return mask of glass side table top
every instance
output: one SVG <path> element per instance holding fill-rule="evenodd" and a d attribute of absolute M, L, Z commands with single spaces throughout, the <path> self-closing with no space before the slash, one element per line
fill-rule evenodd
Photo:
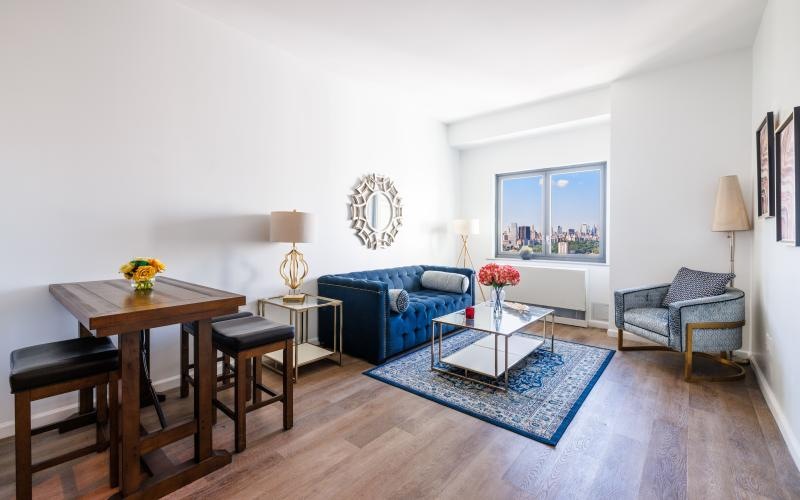
<path fill-rule="evenodd" d="M 343 302 L 339 300 L 311 295 L 306 295 L 304 302 L 284 302 L 281 296 L 259 299 L 259 303 L 266 303 L 275 306 L 293 310 L 306 310 L 330 306 L 339 305 Z"/>
<path fill-rule="evenodd" d="M 509 307 L 504 307 L 502 317 L 494 317 L 492 305 L 487 301 L 474 306 L 475 312 L 475 319 L 467 319 L 463 309 L 459 311 L 435 318 L 433 321 L 450 325 L 472 329 L 507 336 L 541 319 L 546 316 L 555 313 L 552 309 L 530 306 L 528 312 L 521 312 Z"/>

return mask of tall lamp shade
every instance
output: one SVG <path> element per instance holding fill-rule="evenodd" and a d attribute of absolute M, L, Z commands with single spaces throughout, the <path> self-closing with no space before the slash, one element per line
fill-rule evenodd
<path fill-rule="evenodd" d="M 453 228 L 455 233 L 462 236 L 475 235 L 479 234 L 479 219 L 475 218 L 476 219 L 457 219 L 453 221 Z"/>
<path fill-rule="evenodd" d="M 720 178 L 717 191 L 712 231 L 741 231 L 750 229 L 750 222 L 737 175 L 729 175 Z"/>
<path fill-rule="evenodd" d="M 730 272 L 734 274 L 735 248 L 735 231 L 745 231 L 750 229 L 750 223 L 737 175 L 729 175 L 720 178 L 717 191 L 712 230 L 716 232 L 728 232 L 730 257 Z M 734 284 L 733 278 L 730 285 Z"/>
<path fill-rule="evenodd" d="M 292 243 L 292 250 L 286 254 L 279 268 L 280 276 L 284 279 L 285 285 L 291 289 L 291 293 L 284 296 L 284 302 L 304 301 L 304 294 L 296 294 L 308 272 L 308 266 L 303 255 L 296 247 L 296 243 L 308 243 L 313 241 L 314 225 L 313 215 L 305 212 L 291 211 L 273 211 L 270 215 L 270 241 Z"/>

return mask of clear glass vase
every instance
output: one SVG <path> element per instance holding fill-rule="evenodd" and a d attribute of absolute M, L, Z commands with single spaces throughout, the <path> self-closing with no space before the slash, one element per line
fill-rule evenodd
<path fill-rule="evenodd" d="M 132 288 L 137 291 L 144 291 L 153 289 L 155 284 L 155 277 L 148 280 L 138 281 L 132 279 L 130 280 Z"/>
<path fill-rule="evenodd" d="M 502 316 L 505 297 L 505 292 L 503 287 L 496 287 L 492 289 L 492 293 L 491 297 L 492 301 L 493 313 L 496 318 Z"/>

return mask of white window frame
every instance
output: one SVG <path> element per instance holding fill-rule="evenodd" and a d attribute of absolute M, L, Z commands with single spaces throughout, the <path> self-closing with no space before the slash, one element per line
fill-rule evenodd
<path fill-rule="evenodd" d="M 606 221 L 607 185 L 607 161 L 589 163 L 498 174 L 495 175 L 495 223 L 494 238 L 495 258 L 501 258 L 522 259 L 517 252 L 504 252 L 501 247 L 502 229 L 502 180 L 532 176 L 543 176 L 543 194 L 542 198 L 544 219 L 542 250 L 542 254 L 533 254 L 532 261 L 548 261 L 594 263 L 606 263 L 608 234 Z M 602 214 L 598 228 L 601 236 L 599 255 L 585 254 L 571 254 L 565 255 L 553 253 L 551 237 L 552 231 L 551 206 L 551 177 L 554 175 L 572 173 L 597 169 L 601 170 L 602 184 L 601 188 L 602 204 Z"/>

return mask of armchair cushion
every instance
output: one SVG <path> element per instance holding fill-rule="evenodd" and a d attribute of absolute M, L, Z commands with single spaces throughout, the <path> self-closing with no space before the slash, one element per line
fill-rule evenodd
<path fill-rule="evenodd" d="M 660 308 L 647 307 L 643 308 L 635 308 L 624 312 L 624 321 L 626 326 L 632 325 L 645 330 L 657 333 L 665 337 L 669 337 L 669 309 L 665 308 Z"/>
<path fill-rule="evenodd" d="M 676 275 L 665 296 L 662 303 L 664 307 L 676 302 L 706 297 L 717 296 L 725 293 L 728 284 L 736 275 L 732 273 L 716 273 L 692 270 L 685 267 L 681 267 Z"/>

